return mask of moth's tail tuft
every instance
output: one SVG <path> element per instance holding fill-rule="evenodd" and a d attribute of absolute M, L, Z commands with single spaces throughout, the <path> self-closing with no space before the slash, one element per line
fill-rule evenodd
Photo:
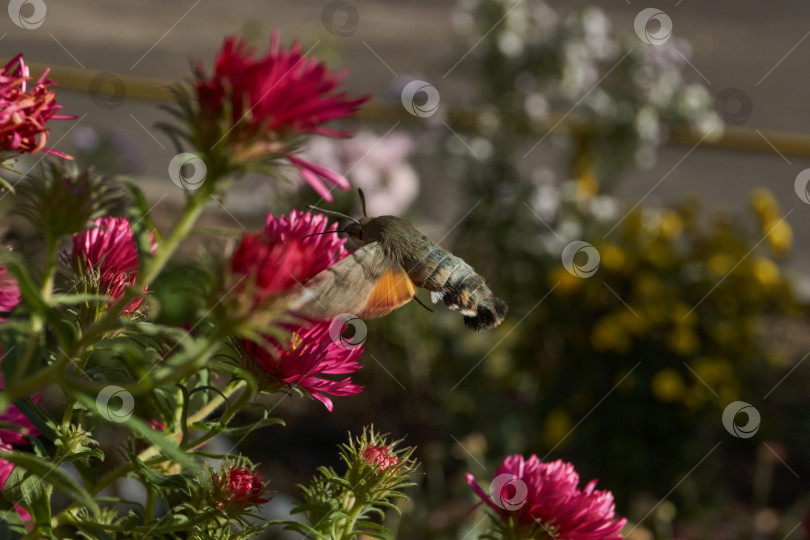
<path fill-rule="evenodd" d="M 493 296 L 485 302 L 480 303 L 477 308 L 476 316 L 470 317 L 465 316 L 464 321 L 467 328 L 476 331 L 494 328 L 498 326 L 504 319 L 508 310 L 507 304 L 502 300 Z"/>

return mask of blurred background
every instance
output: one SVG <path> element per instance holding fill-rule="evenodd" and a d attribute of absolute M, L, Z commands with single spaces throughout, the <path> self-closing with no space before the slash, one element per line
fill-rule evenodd
<path fill-rule="evenodd" d="M 100 0 L 12 3 L 0 29 L 0 56 L 7 59 L 22 51 L 35 74 L 50 66 L 63 106 L 77 121 L 53 123 L 51 145 L 102 172 L 133 177 L 147 193 L 158 227 L 170 228 L 185 195 L 168 177 L 167 165 L 178 150 L 153 126 L 166 118 L 167 86 L 188 78 L 197 60 L 208 70 L 225 36 L 239 34 L 263 51 L 277 28 L 285 45 L 300 38 L 303 50 L 348 73 L 344 84 L 353 95 L 371 93 L 374 98 L 348 126 L 357 132 L 354 140 L 314 140 L 306 151 L 314 161 L 345 174 L 368 193 L 369 213 L 407 216 L 423 232 L 472 264 L 510 306 L 510 316 L 498 329 L 476 335 L 465 330 L 460 317 L 441 308 L 430 314 L 414 303 L 368 325 L 361 395 L 338 399 L 331 415 L 316 400 L 274 398 L 289 427 L 256 430 L 238 446 L 262 467 L 276 494 L 264 515 L 283 518 L 318 464 L 336 464 L 336 445 L 368 423 L 414 446 L 423 465 L 421 482 L 388 525 L 402 538 L 467 538 L 483 531 L 483 513 L 468 514 L 474 501 L 463 474 L 470 471 L 485 485 L 505 455 L 515 453 L 572 461 L 583 478 L 615 493 L 618 513 L 629 517 L 628 538 L 805 538 L 802 521 L 810 508 L 810 420 L 805 392 L 810 383 L 807 307 L 810 295 L 810 193 L 808 70 L 810 4 L 793 0 L 778 3 L 663 1 L 652 7 L 630 0 L 599 3 L 517 0 L 224 2 L 182 0 L 111 3 Z M 262 227 L 265 216 L 319 202 L 297 177 L 288 184 L 253 176 L 237 184 L 224 200 L 213 200 L 201 224 L 227 227 L 235 236 Z M 153 289 L 162 307 L 158 318 L 176 323 L 194 316 L 189 269 L 178 264 Z M 203 250 L 222 255 L 223 244 L 201 240 L 185 249 L 190 261 Z M 341 192 L 332 208 L 357 215 L 356 194 Z"/>

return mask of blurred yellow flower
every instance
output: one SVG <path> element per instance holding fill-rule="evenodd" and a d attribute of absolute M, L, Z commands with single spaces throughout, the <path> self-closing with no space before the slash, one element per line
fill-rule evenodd
<path fill-rule="evenodd" d="M 655 274 L 648 272 L 637 275 L 635 287 L 638 295 L 643 299 L 647 301 L 660 298 L 665 292 L 666 288 L 659 278 Z"/>
<path fill-rule="evenodd" d="M 671 306 L 671 320 L 676 324 L 693 326 L 698 322 L 698 318 L 694 310 L 689 306 L 681 302 L 677 302 Z"/>
<path fill-rule="evenodd" d="M 729 255 L 724 253 L 719 253 L 712 256 L 707 263 L 707 268 L 710 273 L 716 276 L 724 276 L 733 268 L 736 263 L 735 259 Z"/>
<path fill-rule="evenodd" d="M 600 260 L 601 268 L 612 271 L 618 271 L 622 269 L 626 262 L 626 257 L 624 252 L 621 248 L 614 244 L 607 244 L 599 246 Z"/>
<path fill-rule="evenodd" d="M 573 422 L 569 414 L 563 408 L 555 408 L 550 411 L 546 417 L 543 432 L 543 436 L 547 445 L 551 446 L 555 445 L 568 434 L 573 425 Z"/>
<path fill-rule="evenodd" d="M 716 386 L 726 380 L 734 379 L 734 370 L 728 361 L 723 359 L 707 358 L 698 358 L 691 362 L 691 367 L 700 379 L 704 381 L 709 387 L 716 391 Z"/>
<path fill-rule="evenodd" d="M 598 193 L 599 182 L 592 168 L 588 167 L 583 172 L 578 178 L 577 191 L 577 196 L 578 200 L 589 199 Z"/>
<path fill-rule="evenodd" d="M 671 351 L 681 355 L 688 355 L 696 351 L 700 344 L 696 333 L 688 326 L 679 324 L 672 329 L 667 338 L 667 345 Z"/>
<path fill-rule="evenodd" d="M 661 215 L 660 226 L 661 236 L 668 240 L 676 239 L 681 233 L 683 229 L 683 224 L 681 218 L 677 213 L 670 210 L 664 210 Z"/>
<path fill-rule="evenodd" d="M 569 272 L 564 267 L 560 267 L 551 272 L 550 278 L 551 284 L 552 285 L 559 283 L 558 288 L 561 292 L 572 292 L 581 288 L 585 280 L 585 279 L 575 276 Z"/>
<path fill-rule="evenodd" d="M 751 192 L 750 199 L 752 206 L 762 222 L 764 223 L 778 218 L 779 211 L 777 202 L 771 192 L 765 188 L 757 188 Z"/>
<path fill-rule="evenodd" d="M 628 332 L 636 336 L 641 336 L 649 326 L 649 320 L 645 317 L 640 316 L 636 310 L 635 314 L 628 309 L 622 308 L 617 316 L 620 323 Z"/>
<path fill-rule="evenodd" d="M 788 223 L 782 219 L 775 218 L 763 224 L 763 229 L 768 233 L 768 241 L 771 248 L 775 255 L 782 256 L 786 254 L 790 249 L 792 245 L 792 237 L 793 239 L 792 229 Z"/>
<path fill-rule="evenodd" d="M 641 211 L 636 210 L 629 213 L 625 221 L 624 230 L 625 237 L 633 238 L 639 235 L 642 229 L 643 223 L 642 215 Z"/>
<path fill-rule="evenodd" d="M 777 285 L 780 281 L 780 271 L 777 265 L 772 260 L 765 258 L 757 258 L 752 261 L 752 271 L 755 278 L 759 283 L 765 287 L 771 287 Z"/>
<path fill-rule="evenodd" d="M 656 398 L 660 400 L 669 402 L 679 400 L 684 394 L 686 387 L 682 377 L 676 369 L 668 368 L 664 368 L 656 373 L 653 378 L 651 384 L 651 389 Z"/>
<path fill-rule="evenodd" d="M 625 329 L 620 323 L 617 317 L 609 315 L 600 319 L 593 328 L 591 334 L 590 338 L 592 346 L 597 350 L 606 351 L 610 350 L 621 353 L 629 351 L 632 346 L 632 339 Z"/>

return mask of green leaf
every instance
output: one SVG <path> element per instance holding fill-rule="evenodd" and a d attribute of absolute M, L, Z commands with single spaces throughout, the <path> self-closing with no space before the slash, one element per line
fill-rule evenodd
<path fill-rule="evenodd" d="M 38 476 L 18 466 L 13 469 L 5 483 L 2 496 L 10 503 L 24 505 L 30 512 L 35 522 L 43 532 L 50 534 L 51 528 L 50 522 L 51 518 L 50 502 L 44 484 Z"/>
<path fill-rule="evenodd" d="M 164 488 L 176 489 L 183 492 L 187 495 L 191 495 L 190 486 L 186 478 L 179 474 L 167 476 L 161 474 L 151 469 L 139 459 L 135 458 L 140 471 L 147 482 L 156 486 Z"/>
<path fill-rule="evenodd" d="M 50 462 L 44 459 L 31 454 L 15 451 L 3 454 L 3 458 L 36 475 L 53 486 L 58 490 L 86 506 L 95 514 L 100 511 L 91 494 L 67 473 Z"/>
<path fill-rule="evenodd" d="M 32 473 L 20 467 L 15 467 L 10 474 L 4 486 L 3 493 L 3 497 L 10 502 L 17 504 L 29 504 L 38 498 L 45 495 L 45 489 L 40 479 Z"/>
<path fill-rule="evenodd" d="M 28 397 L 15 400 L 13 403 L 34 425 L 48 440 L 55 441 L 59 436 L 56 430 L 56 422 L 50 417 L 46 411 L 36 404 Z"/>
<path fill-rule="evenodd" d="M 99 474 L 98 467 L 92 466 L 87 461 L 82 460 L 74 462 L 74 464 L 82 479 L 87 486 L 91 488 L 97 484 Z"/>
<path fill-rule="evenodd" d="M 44 494 L 28 504 L 28 507 L 34 522 L 42 533 L 46 533 L 52 536 L 51 520 L 52 516 L 49 498 Z"/>
<path fill-rule="evenodd" d="M 114 540 L 116 539 L 107 532 L 100 528 L 88 525 L 86 522 L 85 522 L 75 524 L 82 531 L 77 533 L 88 540 Z"/>
<path fill-rule="evenodd" d="M 279 418 L 264 418 L 245 426 L 231 427 L 227 427 L 219 430 L 220 433 L 232 436 L 239 437 L 259 428 L 274 425 L 279 425 L 284 426 L 285 422 Z"/>
<path fill-rule="evenodd" d="M 41 441 L 36 437 L 30 434 L 26 434 L 25 437 L 29 442 L 31 444 L 35 454 L 39 457 L 44 459 L 49 460 L 50 456 Z"/>
<path fill-rule="evenodd" d="M 354 525 L 358 528 L 370 529 L 373 531 L 363 530 L 363 534 L 377 538 L 385 539 L 386 538 L 394 538 L 393 533 L 383 526 L 377 523 L 366 521 L 359 521 Z"/>
<path fill-rule="evenodd" d="M 273 520 L 267 522 L 267 525 L 283 525 L 285 530 L 289 530 L 304 533 L 308 536 L 311 535 L 317 538 L 327 538 L 327 536 L 310 526 L 303 523 L 292 521 Z"/>
<path fill-rule="evenodd" d="M 156 446 L 162 450 L 166 455 L 186 468 L 192 473 L 200 471 L 200 465 L 181 449 L 174 440 L 169 440 L 162 432 L 158 432 L 153 429 L 147 424 L 135 416 L 131 416 L 120 424 L 127 428 L 151 444 Z M 98 406 L 95 399 L 92 399 L 85 394 L 77 394 L 77 398 L 88 407 L 89 410 L 94 412 L 103 418 L 98 412 Z"/>
<path fill-rule="evenodd" d="M 27 532 L 20 517 L 18 512 L 12 503 L 0 497 L 0 540 L 18 540 L 24 537 Z"/>
<path fill-rule="evenodd" d="M 75 341 L 75 330 L 58 309 L 47 304 L 42 297 L 38 285 L 34 282 L 31 272 L 20 259 L 13 257 L 6 264 L 7 269 L 12 273 L 19 287 L 21 294 L 32 311 L 38 313 L 44 317 L 50 325 L 50 329 L 57 337 L 61 343 L 67 343 Z"/>
<path fill-rule="evenodd" d="M 72 305 L 90 303 L 105 303 L 114 302 L 115 298 L 106 295 L 82 293 L 80 294 L 67 294 L 58 296 L 52 301 L 53 305 Z"/>
<path fill-rule="evenodd" d="M 156 230 L 156 227 L 150 216 L 150 208 L 151 206 L 137 183 L 127 179 L 123 184 L 131 194 L 133 199 L 133 204 L 130 209 L 130 216 L 141 222 L 145 230 Z"/>
<path fill-rule="evenodd" d="M 133 528 L 137 526 L 141 523 L 141 518 L 134 510 L 130 509 L 127 516 L 126 520 L 121 524 L 123 527 L 128 529 Z"/>

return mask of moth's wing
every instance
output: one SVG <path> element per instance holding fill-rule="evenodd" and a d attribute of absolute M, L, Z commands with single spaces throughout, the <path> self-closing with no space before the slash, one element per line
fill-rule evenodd
<path fill-rule="evenodd" d="M 331 318 L 343 313 L 350 313 L 363 318 L 381 317 L 410 300 L 414 293 L 413 285 L 408 278 L 402 279 L 403 270 L 386 258 L 382 247 L 378 242 L 373 242 L 353 252 L 339 262 L 316 275 L 305 283 L 298 298 L 291 303 L 291 310 L 303 316 L 318 320 Z M 406 296 L 409 289 L 411 296 Z"/>
<path fill-rule="evenodd" d="M 399 265 L 394 265 L 385 272 L 372 290 L 364 308 L 358 315 L 364 318 L 372 318 L 381 317 L 402 306 L 411 300 L 415 294 L 415 287 L 408 275 Z"/>

